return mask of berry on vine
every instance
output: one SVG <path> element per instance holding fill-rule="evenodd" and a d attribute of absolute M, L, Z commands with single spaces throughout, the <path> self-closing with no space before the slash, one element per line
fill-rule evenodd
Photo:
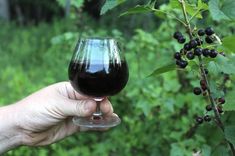
<path fill-rule="evenodd" d="M 177 39 L 182 36 L 183 36 L 181 32 L 178 31 L 174 33 L 173 37 L 176 39 Z"/>
<path fill-rule="evenodd" d="M 194 54 L 198 56 L 200 56 L 202 53 L 202 49 L 200 48 L 195 48 L 194 50 Z"/>
<path fill-rule="evenodd" d="M 204 70 L 206 75 L 209 73 L 208 69 L 205 68 Z"/>
<path fill-rule="evenodd" d="M 198 31 L 198 35 L 201 36 L 205 35 L 205 31 L 203 29 L 199 29 Z"/>
<path fill-rule="evenodd" d="M 206 85 L 202 85 L 201 87 L 203 91 L 207 90 L 207 86 Z"/>
<path fill-rule="evenodd" d="M 211 111 L 212 109 L 212 105 L 210 104 L 206 106 L 206 110 L 208 111 Z"/>
<path fill-rule="evenodd" d="M 203 44 L 203 40 L 198 38 L 194 39 L 197 41 L 197 45 L 199 46 Z"/>
<path fill-rule="evenodd" d="M 184 49 L 187 51 L 191 50 L 192 48 L 189 43 L 185 43 L 184 45 Z"/>
<path fill-rule="evenodd" d="M 206 35 L 210 36 L 210 35 L 214 34 L 214 30 L 210 27 L 207 27 L 205 30 Z"/>
<path fill-rule="evenodd" d="M 201 117 L 196 117 L 196 121 L 198 124 L 202 124 L 203 122 L 203 118 Z"/>
<path fill-rule="evenodd" d="M 201 80 L 200 83 L 201 86 L 206 86 L 206 81 L 205 80 Z"/>
<path fill-rule="evenodd" d="M 223 113 L 223 111 L 222 107 L 218 106 L 217 105 L 217 109 L 219 113 Z"/>
<path fill-rule="evenodd" d="M 189 60 L 195 59 L 193 58 L 195 57 L 193 51 L 192 53 L 191 51 L 187 53 L 186 56 Z"/>
<path fill-rule="evenodd" d="M 220 104 L 224 104 L 225 103 L 225 99 L 222 97 L 223 98 L 219 98 L 218 101 Z"/>
<path fill-rule="evenodd" d="M 186 67 L 188 64 L 188 62 L 184 60 L 176 60 L 176 64 L 181 68 L 186 68 Z"/>
<path fill-rule="evenodd" d="M 210 50 L 206 48 L 207 49 L 203 49 L 202 52 L 202 53 L 204 57 L 208 57 L 210 53 Z"/>
<path fill-rule="evenodd" d="M 177 51 L 174 55 L 174 58 L 178 60 L 182 59 L 181 58 L 181 54 L 178 52 Z"/>
<path fill-rule="evenodd" d="M 201 88 L 197 87 L 196 86 L 193 90 L 194 94 L 196 95 L 200 95 L 202 92 Z"/>
<path fill-rule="evenodd" d="M 205 39 L 206 43 L 210 44 L 213 43 L 213 40 L 208 36 L 207 35 Z"/>
<path fill-rule="evenodd" d="M 210 50 L 210 53 L 209 54 L 211 58 L 215 58 L 217 56 L 218 52 L 214 49 Z"/>
<path fill-rule="evenodd" d="M 189 44 L 191 48 L 196 48 L 198 44 L 196 40 L 190 40 Z"/>
<path fill-rule="evenodd" d="M 205 115 L 204 118 L 204 119 L 206 122 L 210 122 L 211 121 L 211 117 L 209 115 Z"/>
<path fill-rule="evenodd" d="M 183 43 L 187 40 L 182 36 L 179 36 L 177 40 L 178 40 L 178 42 L 182 44 Z"/>

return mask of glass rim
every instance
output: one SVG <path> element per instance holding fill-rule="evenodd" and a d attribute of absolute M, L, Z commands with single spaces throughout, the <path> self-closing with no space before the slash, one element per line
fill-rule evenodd
<path fill-rule="evenodd" d="M 100 41 L 105 40 L 112 40 L 117 41 L 119 40 L 113 37 L 82 37 L 77 40 L 79 41 L 89 41 L 96 40 Z"/>

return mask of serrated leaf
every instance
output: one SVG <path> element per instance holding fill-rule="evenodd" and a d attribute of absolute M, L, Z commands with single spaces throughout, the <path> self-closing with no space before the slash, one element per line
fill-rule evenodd
<path fill-rule="evenodd" d="M 225 137 L 228 141 L 230 141 L 234 146 L 235 144 L 235 125 L 229 125 L 231 126 L 226 126 L 224 131 Z"/>
<path fill-rule="evenodd" d="M 203 0 L 198 0 L 198 5 L 197 3 L 198 8 L 205 10 L 208 10 L 208 5 L 205 3 L 201 1 Z"/>
<path fill-rule="evenodd" d="M 124 2 L 126 1 L 124 0 L 106 0 L 106 1 L 101 10 L 101 13 L 100 14 L 102 15 L 106 13 L 107 11 L 112 9 Z"/>
<path fill-rule="evenodd" d="M 235 1 L 233 0 L 227 0 L 223 2 L 222 9 L 223 13 L 228 16 L 231 20 L 235 20 L 235 8 L 234 10 L 235 6 Z"/>
<path fill-rule="evenodd" d="M 222 12 L 220 7 L 219 0 L 210 0 L 208 4 L 209 4 L 209 10 L 213 19 L 213 20 L 218 21 L 225 20 L 229 20 L 229 17 L 228 17 Z"/>
<path fill-rule="evenodd" d="M 152 73 L 147 77 L 156 76 L 157 76 L 164 73 L 171 71 L 176 69 L 176 67 L 175 63 L 171 63 L 169 64 L 168 64 L 156 69 L 157 70 L 152 71 L 154 72 Z"/>
<path fill-rule="evenodd" d="M 235 53 L 235 43 L 234 45 L 235 41 L 235 35 L 231 36 L 228 36 L 224 38 L 223 38 L 222 42 L 222 46 L 228 50 L 229 50 L 229 52 Z"/>
<path fill-rule="evenodd" d="M 226 94 L 226 103 L 223 108 L 225 111 L 235 111 L 235 100 L 234 96 L 235 94 L 235 90 L 233 90 L 229 92 Z"/>
<path fill-rule="evenodd" d="M 128 10 L 120 15 L 121 16 L 133 14 L 142 13 L 148 13 L 153 11 L 152 8 L 148 7 L 150 6 L 140 5 L 138 5 L 133 8 L 128 9 Z"/>

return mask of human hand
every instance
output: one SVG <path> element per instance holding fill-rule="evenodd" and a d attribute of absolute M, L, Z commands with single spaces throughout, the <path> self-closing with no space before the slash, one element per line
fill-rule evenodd
<path fill-rule="evenodd" d="M 57 141 L 78 131 L 85 130 L 73 124 L 72 119 L 73 116 L 79 116 L 84 117 L 93 115 L 91 114 L 96 110 L 96 105 L 95 101 L 88 97 L 78 94 L 72 87 L 69 82 L 62 82 L 47 87 L 40 90 L 18 102 L 15 104 L 7 106 L 4 108 L 2 108 L 2 114 L 5 114 L 4 117 L 9 116 L 6 120 L 10 120 L 14 122 L 13 125 L 15 125 L 13 129 L 17 134 L 21 145 L 38 146 L 47 145 Z M 113 115 L 113 109 L 111 104 L 107 98 L 102 101 L 100 106 L 102 113 L 106 116 Z M 9 126 L 9 123 L 4 124 Z M 1 113 L 0 118 L 1 120 Z"/>

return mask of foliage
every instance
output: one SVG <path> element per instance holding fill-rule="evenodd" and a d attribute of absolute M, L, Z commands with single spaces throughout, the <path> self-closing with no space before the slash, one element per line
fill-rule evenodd
<path fill-rule="evenodd" d="M 204 113 L 204 108 L 207 104 L 204 99 L 194 96 L 190 91 L 199 83 L 197 70 L 198 62 L 196 61 L 190 64 L 190 70 L 183 71 L 175 70 L 162 74 L 163 69 L 159 71 L 162 66 L 171 64 L 173 60 L 172 56 L 174 52 L 180 50 L 180 46 L 172 39 L 172 35 L 176 29 L 183 32 L 183 26 L 178 24 L 178 19 L 183 19 L 180 8 L 174 7 L 174 0 L 169 3 L 155 4 L 158 8 L 154 10 L 150 19 L 155 22 L 157 26 L 152 30 L 145 31 L 138 25 L 139 28 L 133 30 L 126 25 L 119 29 L 105 25 L 105 21 L 95 22 L 90 21 L 82 24 L 85 27 L 78 27 L 74 21 L 66 21 L 62 20 L 49 24 L 42 23 L 37 26 L 18 27 L 13 23 L 1 23 L 0 36 L 0 64 L 2 68 L 0 70 L 0 105 L 6 105 L 14 102 L 45 86 L 57 82 L 67 80 L 67 67 L 78 37 L 94 36 L 108 36 L 119 38 L 123 44 L 130 71 L 130 78 L 127 87 L 120 94 L 110 98 L 114 106 L 114 110 L 122 118 L 122 124 L 106 132 L 94 132 L 78 133 L 65 139 L 60 142 L 44 147 L 21 147 L 5 154 L 5 156 L 29 156 L 33 155 L 44 156 L 49 155 L 53 156 L 76 155 L 88 156 L 93 155 L 115 156 L 122 155 L 126 156 L 133 155 L 143 156 L 147 155 L 156 156 L 168 155 L 173 156 L 191 156 L 194 151 L 201 151 L 203 156 L 218 155 L 229 155 L 227 146 L 221 141 L 225 137 L 234 142 L 234 130 L 235 116 L 233 112 L 235 110 L 234 95 L 235 90 L 232 81 L 235 77 L 232 75 L 226 85 L 229 93 L 225 95 L 227 100 L 225 105 L 226 111 L 223 116 L 223 120 L 226 124 L 225 136 L 218 130 L 214 124 L 207 123 L 195 128 L 194 118 L 196 115 Z M 205 63 L 210 71 L 210 76 L 215 77 L 214 86 L 220 81 L 217 77 L 222 71 L 226 73 L 234 73 L 233 39 L 226 39 L 230 37 L 225 37 L 223 40 L 223 45 L 219 48 L 226 51 L 226 58 L 220 57 L 215 60 L 208 59 Z M 207 4 L 199 0 L 195 5 L 191 4 L 192 12 L 190 17 L 200 19 L 193 23 L 199 27 L 204 27 L 207 25 L 215 25 L 213 16 L 209 16 L 211 13 L 209 2 L 209 11 L 204 11 L 208 9 Z M 230 20 L 224 20 L 220 19 L 220 24 L 215 27 L 216 31 L 220 32 L 221 36 L 233 36 L 234 28 Z M 183 84 L 182 75 L 189 81 L 186 86 Z M 118 25 L 120 20 L 126 20 L 126 16 L 122 16 L 114 25 Z M 158 76 L 148 77 L 155 69 Z M 132 36 L 127 35 L 124 31 L 131 32 Z M 134 20 L 139 20 L 138 16 L 134 16 Z M 108 17 L 109 13 L 102 16 Z M 218 68 L 217 65 L 225 64 Z M 163 70 L 171 69 L 172 66 Z"/>

